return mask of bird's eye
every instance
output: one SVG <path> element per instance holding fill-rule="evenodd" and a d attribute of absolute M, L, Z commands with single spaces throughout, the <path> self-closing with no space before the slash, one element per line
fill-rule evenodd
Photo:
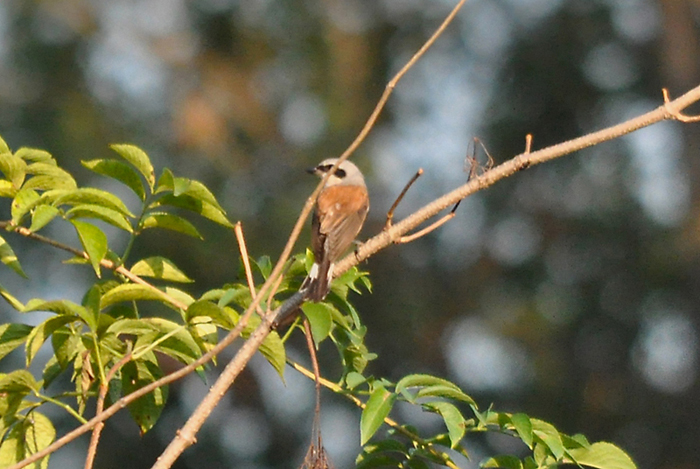
<path fill-rule="evenodd" d="M 332 164 L 328 164 L 320 166 L 319 167 L 318 169 L 324 173 L 329 171 L 333 166 Z"/>

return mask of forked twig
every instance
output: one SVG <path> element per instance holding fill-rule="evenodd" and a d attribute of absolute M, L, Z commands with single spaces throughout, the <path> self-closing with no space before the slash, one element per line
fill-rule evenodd
<path fill-rule="evenodd" d="M 670 115 L 677 120 L 685 123 L 700 122 L 700 115 L 694 116 L 689 116 L 673 108 L 669 93 L 667 89 L 663 87 L 662 92 L 665 106 Z"/>
<path fill-rule="evenodd" d="M 433 231 L 449 221 L 456 216 L 456 211 L 461 201 L 458 201 L 454 206 L 450 212 L 428 226 L 412 234 L 403 236 L 394 242 L 396 244 L 404 244 L 409 243 Z"/>

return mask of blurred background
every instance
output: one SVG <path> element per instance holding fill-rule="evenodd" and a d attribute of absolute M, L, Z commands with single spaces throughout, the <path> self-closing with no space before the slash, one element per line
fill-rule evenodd
<path fill-rule="evenodd" d="M 698 382 L 700 307 L 700 124 L 663 123 L 520 173 L 465 200 L 451 223 L 414 243 L 388 248 L 366 262 L 375 292 L 354 298 L 369 331 L 367 343 L 379 356 L 366 373 L 395 380 L 409 373 L 430 372 L 456 381 L 484 407 L 522 412 L 551 422 L 562 431 L 614 442 L 630 453 L 640 468 L 700 468 L 700 386 Z M 315 180 L 303 170 L 343 151 L 360 129 L 390 78 L 432 33 L 457 0 L 3 0 L 0 4 L 0 134 L 13 149 L 26 146 L 47 149 L 84 184 L 118 191 L 133 208 L 138 202 L 126 189 L 83 170 L 78 161 L 112 156 L 108 143 L 132 142 L 146 150 L 158 168 L 169 167 L 178 175 L 202 180 L 213 189 L 232 220 L 241 220 L 252 256 L 278 255 Z M 378 233 L 393 199 L 419 166 L 426 171 L 398 208 L 398 219 L 466 181 L 463 163 L 473 137 L 479 137 L 498 164 L 524 150 L 525 134 L 533 133 L 535 150 L 623 121 L 661 105 L 663 86 L 675 97 L 700 83 L 700 1 L 691 0 L 470 0 L 443 36 L 397 87 L 377 126 L 353 158 L 367 176 L 373 206 L 361 239 Z M 312 384 L 289 369 L 284 384 L 264 360 L 257 356 L 175 467 L 285 468 L 299 465 L 309 442 L 313 401 Z M 169 404 L 159 424 L 142 438 L 126 413 L 118 414 L 103 433 L 96 468 L 149 467 L 208 388 L 197 376 L 172 385 Z M 157 254 L 172 258 L 197 284 L 190 289 L 195 294 L 237 279 L 238 259 L 233 233 L 206 223 L 204 243 L 156 231 L 143 235 L 132 257 Z M 24 301 L 33 297 L 81 299 L 92 272 L 86 267 L 60 265 L 65 253 L 10 237 L 30 280 L 19 279 L 8 269 L 0 269 L 0 283 Z M 336 467 L 351 467 L 359 449 L 359 410 L 326 391 L 322 418 L 324 439 Z M 462 467 L 476 467 L 482 458 L 504 451 L 523 456 L 523 447 L 508 437 L 483 436 L 466 441 L 473 458 Z M 88 442 L 87 436 L 54 455 L 51 467 L 80 467 Z M 397 419 L 434 433 L 440 421 L 401 405 L 393 411 Z M 336 380 L 340 373 L 333 345 L 321 347 L 324 375 Z M 47 234 L 76 245 L 71 229 L 54 224 Z M 18 317 L 0 303 L 1 318 L 39 323 L 41 317 Z M 62 413 L 52 412 L 62 433 L 76 424 Z M 14 353 L 0 364 L 4 371 L 20 365 L 24 356 Z M 122 249 L 127 238 L 115 230 L 109 233 L 112 249 Z M 307 364 L 302 341 L 293 343 L 292 356 Z M 308 229 L 296 248 L 300 253 L 307 243 Z"/>

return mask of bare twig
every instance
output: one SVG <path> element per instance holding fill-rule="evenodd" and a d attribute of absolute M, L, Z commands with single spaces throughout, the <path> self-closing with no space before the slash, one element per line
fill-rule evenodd
<path fill-rule="evenodd" d="M 242 229 L 241 223 L 239 220 L 234 226 L 234 231 L 237 241 L 246 276 L 246 278 L 251 295 L 251 297 L 255 297 L 256 293 L 255 289 L 255 285 L 251 268 L 246 244 Z M 263 315 L 263 310 L 258 306 L 257 310 L 259 315 Z"/>
<path fill-rule="evenodd" d="M 105 382 L 100 383 L 100 389 L 96 406 L 96 414 L 99 415 L 103 410 L 105 397 L 109 389 L 109 383 L 112 379 L 118 370 L 132 359 L 131 347 L 131 343 L 127 342 L 129 350 L 122 358 L 113 365 L 107 374 Z M 104 422 L 99 422 L 94 426 L 92 435 L 87 454 L 85 465 L 85 469 L 91 469 L 93 466 L 96 453 L 97 447 L 102 430 L 104 426 Z"/>
<path fill-rule="evenodd" d="M 405 186 L 387 213 L 384 229 L 388 229 L 392 224 L 394 213 L 398 205 L 406 194 L 408 190 L 423 173 L 423 169 L 419 168 L 418 170 Z"/>
<path fill-rule="evenodd" d="M 531 147 L 533 139 L 533 138 L 532 134 L 527 134 L 526 137 L 526 142 L 524 154 L 529 154 L 531 151 Z"/>
<path fill-rule="evenodd" d="M 438 228 L 452 219 L 456 216 L 456 210 L 458 207 L 460 202 L 458 201 L 454 206 L 452 210 L 441 218 L 430 225 L 410 235 L 403 236 L 398 239 L 394 244 L 403 244 L 411 242 L 415 240 L 428 234 Z"/>

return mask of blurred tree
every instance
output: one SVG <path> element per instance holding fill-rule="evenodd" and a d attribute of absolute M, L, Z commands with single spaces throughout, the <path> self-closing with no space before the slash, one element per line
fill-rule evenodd
<path fill-rule="evenodd" d="M 609 439 L 628 449 L 641 467 L 697 467 L 698 415 L 698 245 L 698 127 L 668 122 L 526 172 L 464 202 L 456 218 L 442 230 L 409 246 L 388 249 L 368 262 L 376 292 L 356 302 L 371 331 L 390 331 L 405 339 L 398 342 L 376 332 L 367 339 L 381 359 L 372 365 L 378 374 L 397 377 L 409 371 L 444 371 L 481 400 L 521 410 L 598 439 Z M 243 220 L 253 256 L 278 252 L 294 219 L 312 186 L 301 170 L 344 149 L 365 120 L 390 75 L 420 45 L 453 3 L 442 1 L 171 1 L 8 0 L 0 3 L 0 133 L 13 148 L 26 144 L 49 149 L 65 167 L 78 171 L 80 159 L 105 157 L 107 142 L 130 141 L 146 148 L 154 159 L 211 186 L 233 219 Z M 535 149 L 598 129 L 660 105 L 662 85 L 676 95 L 699 82 L 697 4 L 686 0 L 570 0 L 559 2 L 473 0 L 430 53 L 402 82 L 380 123 L 354 160 L 369 174 L 373 210 L 363 236 L 379 231 L 386 208 L 419 165 L 427 171 L 400 207 L 400 216 L 463 181 L 462 161 L 472 136 L 478 135 L 498 162 L 522 151 L 525 133 L 533 133 Z M 264 396 L 282 391 L 255 365 L 247 380 L 237 383 L 229 401 L 177 468 L 220 457 L 227 465 L 286 468 L 291 449 L 304 446 L 307 426 L 297 425 L 302 411 L 279 408 Z M 155 251 L 174 259 L 183 270 L 204 280 L 202 290 L 237 277 L 233 240 L 211 229 L 195 250 L 180 250 L 176 238 L 146 235 L 134 254 Z M 128 460 L 101 453 L 98 464 L 150 465 L 152 447 L 171 438 L 169 422 L 180 422 L 179 405 L 187 409 L 197 397 L 185 381 L 162 424 Z M 65 279 L 51 277 L 53 259 L 38 251 L 27 269 L 34 289 L 26 298 L 65 291 Z M 346 441 L 348 410 L 339 406 L 330 413 L 326 441 L 334 434 L 337 465 L 356 452 L 357 441 Z M 256 430 L 254 442 L 244 443 L 225 426 L 229 418 L 248 419 Z M 475 460 L 487 448 L 505 445 L 499 440 L 474 441 Z M 20 284 L 1 273 L 0 283 L 15 291 Z M 131 430 L 113 439 L 134 438 Z"/>

